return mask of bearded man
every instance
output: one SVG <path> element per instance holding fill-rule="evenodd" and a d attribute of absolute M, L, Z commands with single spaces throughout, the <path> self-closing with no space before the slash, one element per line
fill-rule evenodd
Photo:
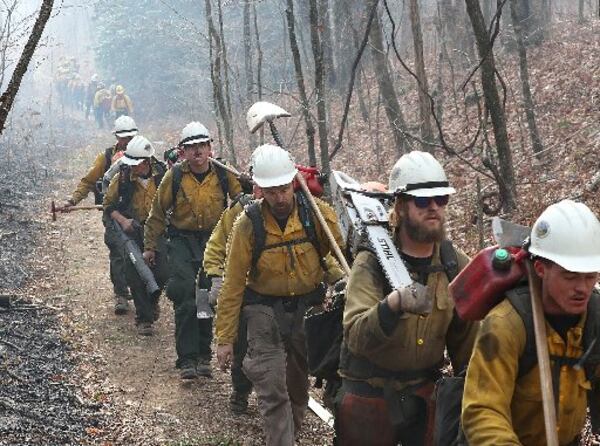
<path fill-rule="evenodd" d="M 423 445 L 432 443 L 434 405 L 431 398 L 435 381 L 440 377 L 446 348 L 455 371 L 461 371 L 469 361 L 478 325 L 460 320 L 454 310 L 454 304 L 448 293 L 448 283 L 468 262 L 468 258 L 445 239 L 445 214 L 450 195 L 454 192 L 440 163 L 429 153 L 414 151 L 402 156 L 392 168 L 388 189 L 395 194 L 394 213 L 394 242 L 414 282 L 408 287 L 392 289 L 372 248 L 367 245 L 359 248 L 349 277 L 343 321 L 344 335 L 339 371 L 344 381 L 336 400 L 336 432 L 338 445 Z"/>

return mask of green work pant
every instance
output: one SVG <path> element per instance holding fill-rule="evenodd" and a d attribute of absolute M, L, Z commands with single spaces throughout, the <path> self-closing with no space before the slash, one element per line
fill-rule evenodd
<path fill-rule="evenodd" d="M 116 295 L 123 296 L 127 296 L 129 293 L 125 270 L 125 260 L 123 256 L 122 245 L 121 240 L 112 225 L 112 223 L 108 224 L 105 223 L 104 241 L 109 250 L 110 272 L 110 278 L 113 285 L 113 290 Z"/>
<path fill-rule="evenodd" d="M 211 359 L 212 327 L 212 319 L 198 319 L 195 300 L 195 278 L 202 265 L 204 252 L 209 234 L 199 233 L 195 236 L 189 235 L 170 234 L 167 251 L 168 255 L 169 279 L 166 290 L 167 297 L 173 302 L 175 318 L 175 333 L 177 357 L 176 367 L 180 368 L 184 362 L 195 361 L 201 358 L 206 359 Z M 210 287 L 210 282 L 202 271 L 200 275 L 201 285 L 205 288 Z"/>

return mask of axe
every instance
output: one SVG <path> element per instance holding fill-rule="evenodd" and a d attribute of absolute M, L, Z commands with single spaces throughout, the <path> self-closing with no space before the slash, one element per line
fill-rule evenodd
<path fill-rule="evenodd" d="M 530 258 L 525 258 L 524 260 L 528 277 L 528 281 L 531 298 L 534 327 L 536 350 L 539 368 L 546 438 L 548 446 L 558 446 L 556 411 L 547 341 L 546 328 L 542 305 L 541 286 L 541 281 L 533 269 L 533 264 Z M 492 230 L 494 238 L 500 247 L 521 246 L 525 248 L 528 243 L 530 231 L 528 227 L 515 224 L 496 217 L 492 220 Z"/>
<path fill-rule="evenodd" d="M 52 215 L 52 221 L 56 221 L 56 216 L 57 212 L 64 213 L 68 213 L 72 211 L 87 210 L 103 210 L 103 205 L 81 206 L 74 206 L 68 207 L 56 206 L 55 202 L 53 199 L 51 202 L 51 209 L 50 211 Z"/>
<path fill-rule="evenodd" d="M 285 148 L 279 133 L 273 121 L 280 117 L 291 117 L 290 113 L 278 106 L 268 102 L 261 101 L 253 104 L 247 112 L 247 124 L 251 133 L 253 133 L 263 126 L 265 122 L 268 122 L 273 138 L 279 147 Z M 347 274 L 350 274 L 350 268 L 335 239 L 313 197 L 302 175 L 298 172 L 295 177 L 301 187 L 321 225 L 327 236 L 337 258 Z"/>

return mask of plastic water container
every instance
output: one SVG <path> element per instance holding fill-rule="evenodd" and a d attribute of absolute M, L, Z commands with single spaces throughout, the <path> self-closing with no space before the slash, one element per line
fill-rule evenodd
<path fill-rule="evenodd" d="M 483 319 L 491 309 L 501 301 L 506 291 L 515 286 L 524 277 L 524 269 L 521 264 L 521 260 L 526 256 L 527 252 L 520 248 L 500 248 L 493 246 L 481 250 L 466 266 L 449 285 L 449 292 L 455 303 L 455 307 L 459 317 L 464 320 L 474 321 Z"/>

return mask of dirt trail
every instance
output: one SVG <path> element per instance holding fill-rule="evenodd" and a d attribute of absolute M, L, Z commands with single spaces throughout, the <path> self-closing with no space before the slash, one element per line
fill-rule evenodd
<path fill-rule="evenodd" d="M 218 371 L 213 358 L 213 379 L 203 378 L 191 383 L 183 384 L 174 367 L 175 362 L 173 313 L 172 306 L 165 296 L 161 297 L 161 318 L 155 325 L 155 335 L 151 337 L 138 336 L 135 329 L 133 305 L 126 316 L 116 316 L 113 312 L 112 288 L 108 275 L 108 255 L 103 240 L 103 228 L 99 211 L 83 211 L 59 216 L 57 223 L 48 222 L 44 242 L 51 250 L 50 267 L 54 269 L 56 282 L 48 304 L 59 308 L 65 329 L 65 339 L 72 343 L 79 360 L 79 377 L 74 377 L 76 381 L 80 380 L 84 397 L 104 404 L 108 423 L 90 434 L 96 437 L 99 444 L 248 445 L 264 444 L 255 396 L 251 397 L 248 415 L 234 416 L 229 413 L 227 403 L 230 392 L 230 375 Z M 110 136 L 96 138 L 70 162 L 52 195 L 63 198 L 73 189 L 98 152 L 111 143 Z M 306 420 L 302 436 L 298 443 L 304 445 L 331 444 L 331 430 L 310 412 Z"/>

